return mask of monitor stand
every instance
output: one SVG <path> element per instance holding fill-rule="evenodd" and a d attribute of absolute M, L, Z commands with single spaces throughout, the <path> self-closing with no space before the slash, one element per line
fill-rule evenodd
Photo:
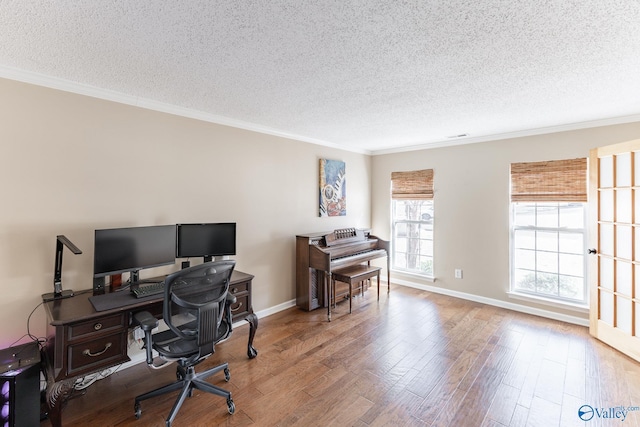
<path fill-rule="evenodd" d="M 135 270 L 130 272 L 130 276 L 129 280 L 131 284 L 134 284 L 139 282 L 139 270 Z"/>

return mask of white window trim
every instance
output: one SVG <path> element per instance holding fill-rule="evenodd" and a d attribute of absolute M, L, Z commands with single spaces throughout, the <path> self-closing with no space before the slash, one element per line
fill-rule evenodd
<path fill-rule="evenodd" d="M 546 298 L 536 295 L 510 290 L 507 294 L 509 298 L 526 301 L 559 308 L 565 309 L 582 313 L 589 313 L 589 303 L 581 304 L 572 302 Z"/>
<path fill-rule="evenodd" d="M 583 246 L 583 254 L 585 262 L 583 266 L 585 301 L 583 302 L 574 301 L 560 297 L 555 298 L 551 296 L 546 297 L 541 294 L 537 294 L 519 291 L 514 288 L 515 266 L 515 249 L 514 244 L 515 238 L 514 234 L 517 229 L 521 230 L 525 229 L 544 230 L 545 227 L 526 226 L 518 227 L 515 226 L 515 204 L 523 202 L 509 202 L 510 216 L 510 228 L 509 232 L 510 236 L 509 246 L 510 260 L 509 290 L 507 293 L 508 297 L 552 306 L 582 312 L 588 312 L 589 308 L 589 292 L 588 261 L 586 255 L 588 240 L 587 211 L 588 213 L 588 207 L 587 203 L 583 202 L 584 229 L 576 233 L 584 235 Z M 562 230 L 562 228 L 548 229 L 554 231 Z"/>
<path fill-rule="evenodd" d="M 399 268 L 395 266 L 395 249 L 396 223 L 400 222 L 404 223 L 408 223 L 410 222 L 420 224 L 429 224 L 425 221 L 417 220 L 411 220 L 395 221 L 394 204 L 395 200 L 392 199 L 391 208 L 391 213 L 390 217 L 391 221 L 391 254 L 388 255 L 391 257 L 391 271 L 397 273 L 406 275 L 432 282 L 435 282 L 435 262 L 432 262 L 432 274 L 423 273 L 413 270 Z M 431 223 L 433 230 L 432 249 L 434 249 L 433 242 L 435 239 L 435 223 L 432 218 L 432 223 Z M 434 207 L 435 206 L 433 199 L 429 199 Z M 435 260 L 435 256 L 432 256 L 432 260 Z M 434 210 L 434 218 L 435 216 L 435 208 Z"/>

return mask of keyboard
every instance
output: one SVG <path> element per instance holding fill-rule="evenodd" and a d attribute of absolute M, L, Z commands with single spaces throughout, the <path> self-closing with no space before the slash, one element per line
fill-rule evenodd
<path fill-rule="evenodd" d="M 137 298 L 141 298 L 160 294 L 164 294 L 164 282 L 157 282 L 153 283 L 141 284 L 140 285 L 132 289 L 131 292 Z"/>

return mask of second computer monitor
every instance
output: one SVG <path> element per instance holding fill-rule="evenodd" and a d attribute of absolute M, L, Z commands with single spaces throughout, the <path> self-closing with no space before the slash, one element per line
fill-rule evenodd
<path fill-rule="evenodd" d="M 236 255 L 236 223 L 197 223 L 192 224 L 177 224 L 177 243 L 176 258 L 202 257 L 207 261 L 215 257 L 232 255 Z"/>

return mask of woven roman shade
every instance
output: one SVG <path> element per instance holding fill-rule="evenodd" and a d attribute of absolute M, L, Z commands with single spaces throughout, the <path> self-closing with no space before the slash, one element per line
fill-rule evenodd
<path fill-rule="evenodd" d="M 587 158 L 577 158 L 575 159 L 520 163 L 511 163 L 511 202 L 587 202 Z"/>
<path fill-rule="evenodd" d="M 391 177 L 391 191 L 392 199 L 399 200 L 405 199 L 416 200 L 432 200 L 434 195 L 433 186 L 433 169 L 401 172 L 392 172 Z"/>

